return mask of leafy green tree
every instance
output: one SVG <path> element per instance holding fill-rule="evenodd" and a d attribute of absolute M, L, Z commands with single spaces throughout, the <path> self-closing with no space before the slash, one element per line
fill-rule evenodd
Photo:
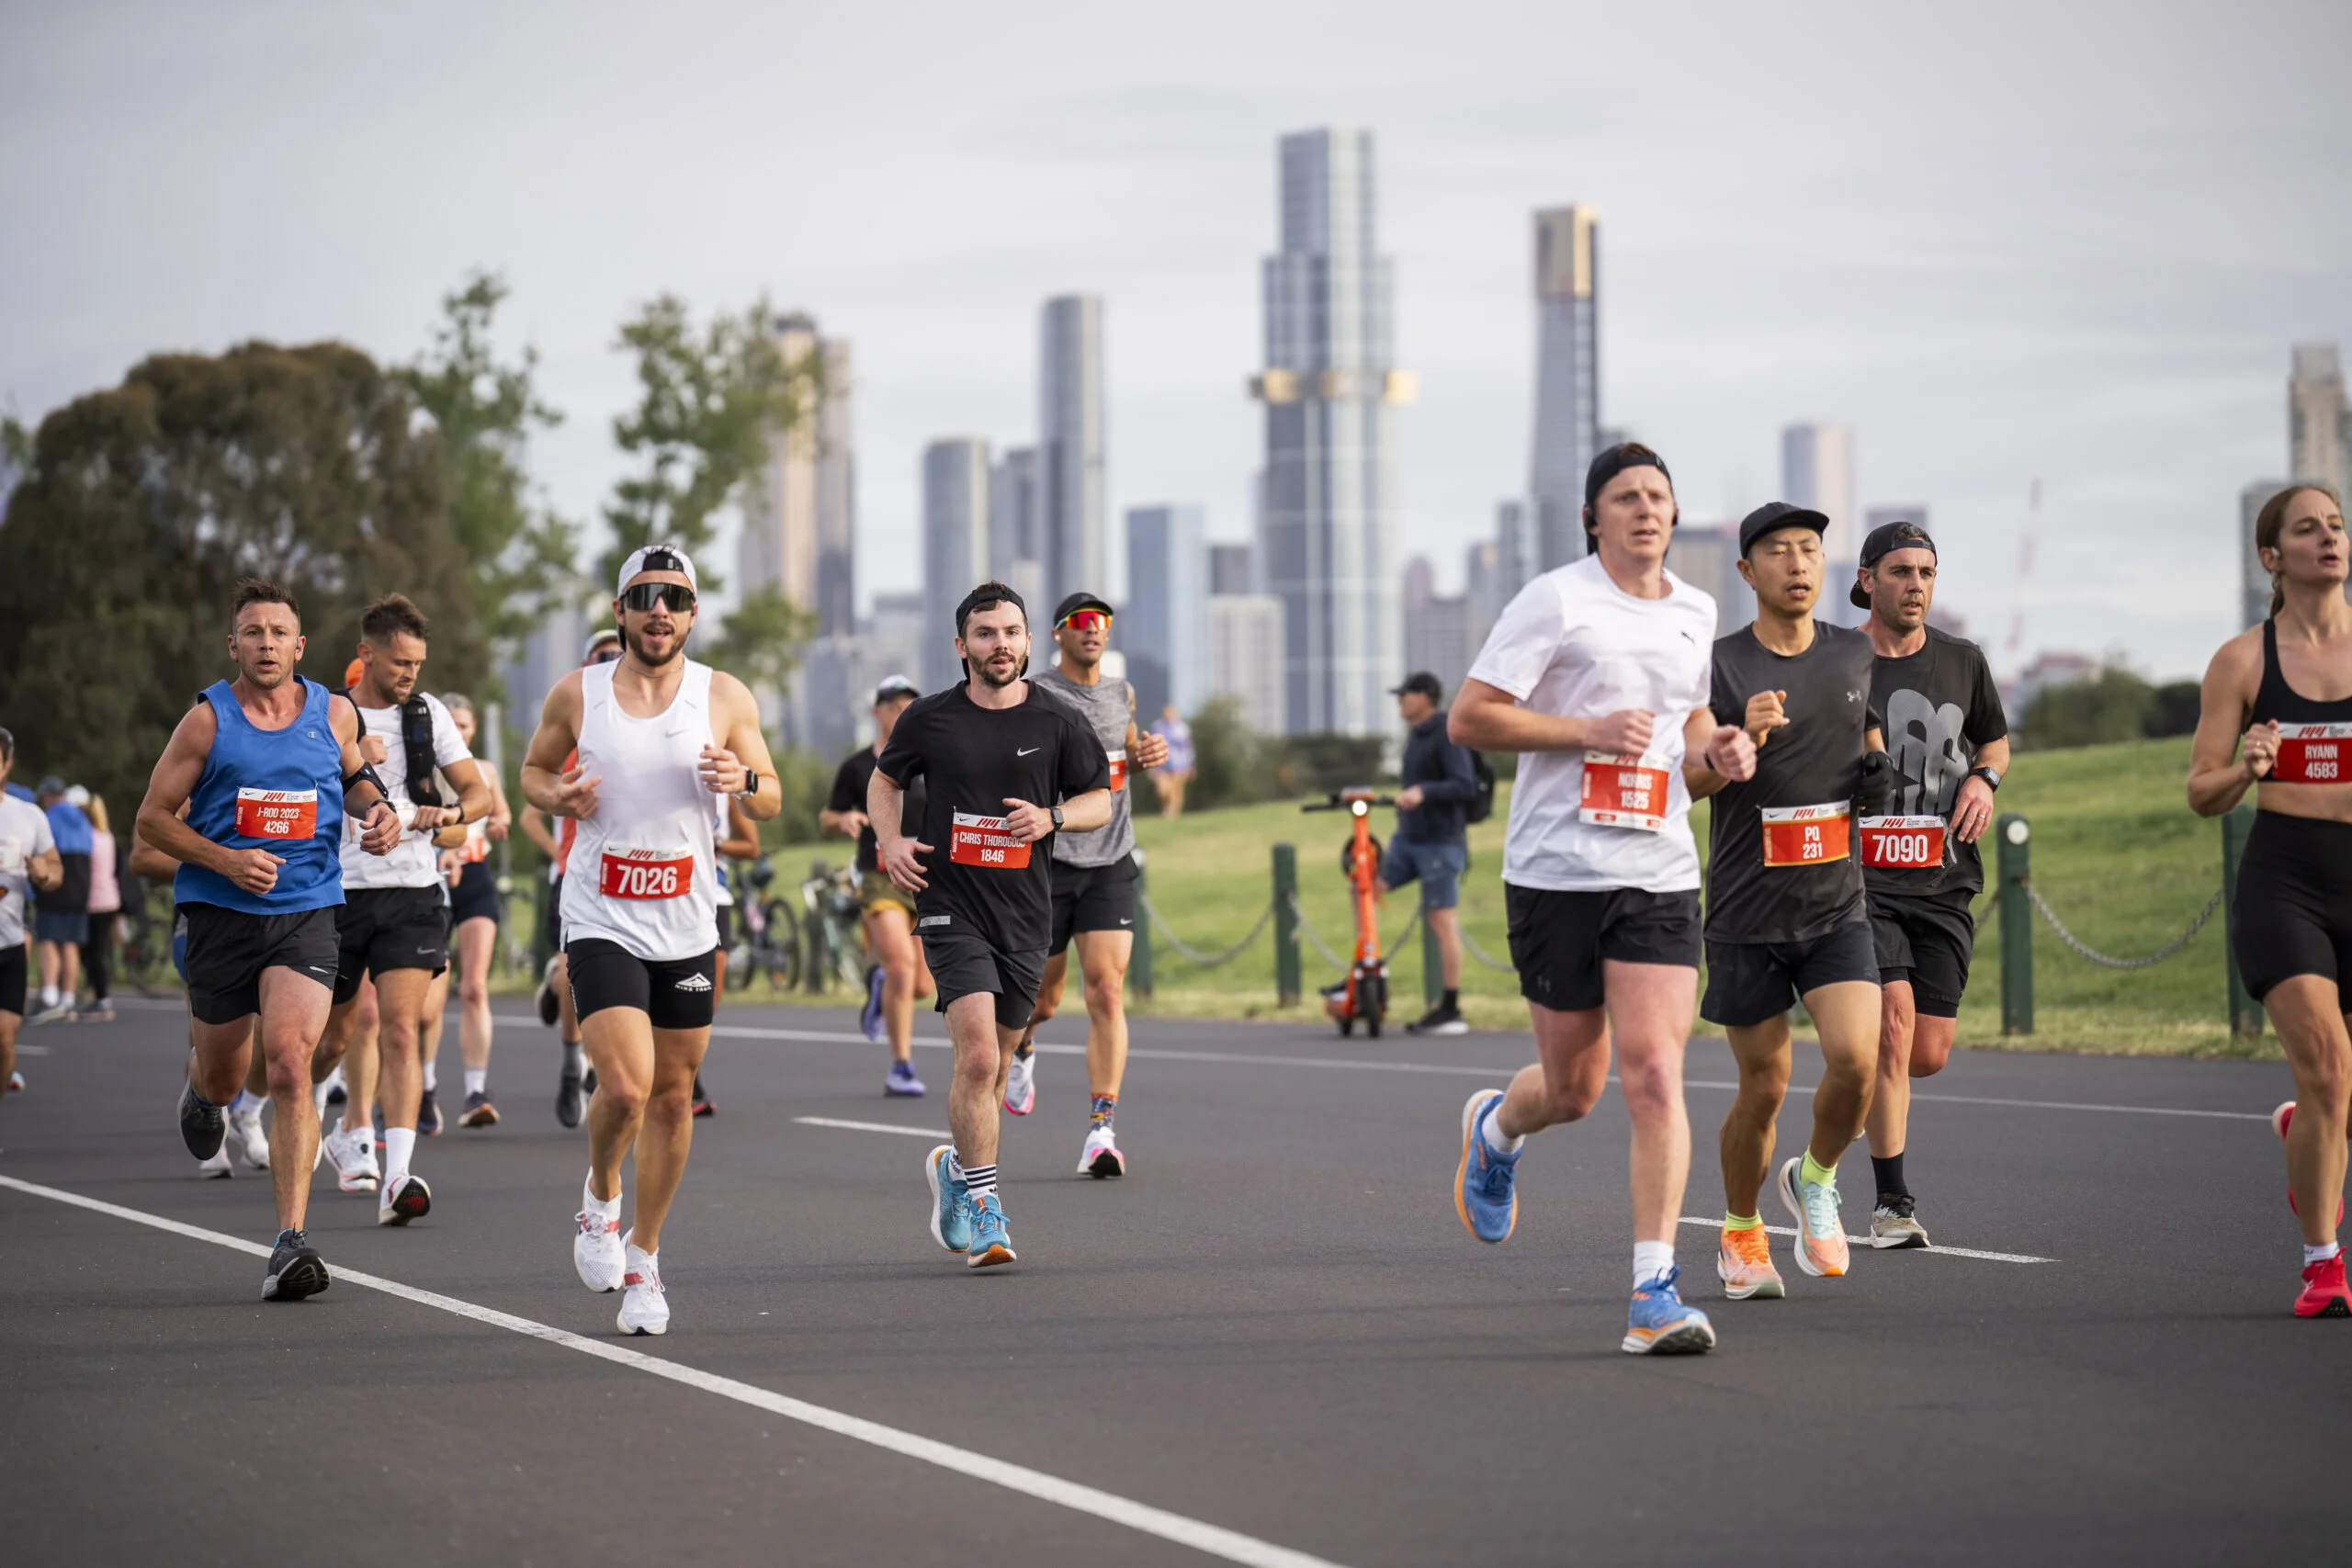
<path fill-rule="evenodd" d="M 1229 694 L 1210 698 L 1190 719 L 1196 756 L 1195 775 L 1187 791 L 1187 809 L 1197 810 L 1248 803 L 1267 797 L 1267 775 L 1260 764 L 1260 740 L 1245 721 L 1239 699 Z"/>
<path fill-rule="evenodd" d="M 334 342 L 291 348 L 254 342 L 220 355 L 153 355 L 132 369 L 120 387 L 78 398 L 42 419 L 0 527 L 0 711 L 33 766 L 83 782 L 121 805 L 138 798 L 164 740 L 198 688 L 229 672 L 227 602 L 238 576 L 257 572 L 284 581 L 299 595 L 308 643 L 302 673 L 337 685 L 356 638 L 358 608 L 385 592 L 406 592 L 431 618 L 434 681 L 457 686 L 480 680 L 488 660 L 465 556 L 449 526 L 440 444 L 406 388 L 359 351 Z"/>
<path fill-rule="evenodd" d="M 426 353 L 393 373 L 429 416 L 438 433 L 450 522 L 456 539 L 472 565 L 475 619 L 491 643 L 512 647 L 534 631 L 552 609 L 577 597 L 582 587 L 574 567 L 577 530 L 534 498 L 526 462 L 531 433 L 559 425 L 561 413 L 541 401 L 535 388 L 537 352 L 526 347 L 516 363 L 501 364 L 490 341 L 494 316 L 510 291 L 501 276 L 479 271 L 443 300 L 444 317 Z"/>
<path fill-rule="evenodd" d="M 780 692 L 797 665 L 800 649 L 815 632 L 816 613 L 791 603 L 777 587 L 770 584 L 750 592 L 725 616 L 718 636 L 702 652 L 708 662 L 737 676 L 755 692 Z"/>
<path fill-rule="evenodd" d="M 2020 727 L 2023 748 L 2046 750 L 2109 743 L 2143 737 L 2159 712 L 2155 690 L 2143 678 L 2126 670 L 2109 667 L 2091 679 L 2042 688 L 2029 704 Z"/>

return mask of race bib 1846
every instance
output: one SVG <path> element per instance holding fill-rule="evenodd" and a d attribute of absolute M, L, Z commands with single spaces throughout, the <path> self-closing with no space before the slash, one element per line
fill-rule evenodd
<path fill-rule="evenodd" d="M 274 791 L 241 787 L 236 794 L 235 831 L 243 837 L 289 840 L 307 840 L 314 837 L 317 815 L 317 791 L 312 789 L 295 791 Z"/>
<path fill-rule="evenodd" d="M 1850 854 L 1849 803 L 1839 802 L 1816 805 L 1761 809 L 1764 864 L 1775 868 L 1815 864 L 1844 860 Z"/>
<path fill-rule="evenodd" d="M 1944 858 L 1946 825 L 1941 818 L 1931 816 L 1883 816 L 1860 818 L 1862 863 L 1869 868 L 1917 869 L 1940 866 Z"/>
<path fill-rule="evenodd" d="M 2270 778 L 2282 782 L 2307 784 L 2334 784 L 2352 779 L 2352 724 L 2281 724 L 2277 759 Z"/>
<path fill-rule="evenodd" d="M 985 817 L 959 812 L 952 813 L 950 856 L 952 863 L 994 869 L 1024 869 L 1029 863 L 1032 845 L 1011 836 L 1006 830 L 1007 822 L 1004 817 Z"/>
<path fill-rule="evenodd" d="M 685 896 L 691 891 L 694 859 L 691 850 L 663 851 L 644 849 L 605 850 L 601 854 L 599 889 L 605 897 L 638 900 L 664 899 Z"/>
<path fill-rule="evenodd" d="M 1588 750 L 1583 762 L 1579 818 L 1584 823 L 1656 832 L 1663 827 L 1668 807 L 1669 772 L 1666 758 L 1653 754 L 1623 755 Z"/>

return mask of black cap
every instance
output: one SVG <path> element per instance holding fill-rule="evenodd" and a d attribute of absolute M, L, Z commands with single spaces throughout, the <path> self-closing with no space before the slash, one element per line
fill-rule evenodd
<path fill-rule="evenodd" d="M 36 789 L 37 795 L 43 798 L 64 795 L 67 786 L 62 779 L 55 775 L 49 775 L 41 780 Z"/>
<path fill-rule="evenodd" d="M 1740 524 L 1738 538 L 1741 557 L 1745 558 L 1758 539 L 1769 534 L 1791 527 L 1809 527 L 1818 535 L 1825 535 L 1829 522 L 1825 514 L 1815 510 L 1797 507 L 1784 502 L 1772 502 L 1758 507 L 1747 515 Z"/>
<path fill-rule="evenodd" d="M 1859 562 L 1860 569 L 1868 570 L 1885 556 L 1898 549 L 1918 547 L 1926 548 L 1934 556 L 1937 547 L 1923 526 L 1910 522 L 1899 520 L 1883 525 L 1872 530 L 1864 542 Z M 1858 580 L 1849 590 L 1849 601 L 1858 608 L 1871 608 L 1872 600 Z"/>
<path fill-rule="evenodd" d="M 1392 696 L 1411 693 L 1422 693 L 1434 702 L 1442 701 L 1442 688 L 1437 677 L 1431 672 L 1424 671 L 1410 673 L 1399 687 L 1390 689 Z"/>
<path fill-rule="evenodd" d="M 1602 487 L 1621 471 L 1635 467 L 1654 467 L 1672 481 L 1672 476 L 1662 457 L 1650 447 L 1636 442 L 1622 442 L 1604 449 L 1594 457 L 1589 467 L 1584 488 L 1584 520 L 1589 533 L 1593 524 L 1591 510 Z"/>
<path fill-rule="evenodd" d="M 959 602 L 955 614 L 955 629 L 956 637 L 961 637 L 969 615 L 981 606 L 1009 604 L 1021 610 L 1025 619 L 1027 614 L 1025 603 L 1016 591 L 1002 583 L 990 581 L 979 585 L 970 592 Z"/>
<path fill-rule="evenodd" d="M 1091 593 L 1081 591 L 1070 593 L 1059 604 L 1055 613 L 1053 625 L 1057 628 L 1073 614 L 1088 609 L 1097 610 L 1108 616 L 1114 614 L 1113 607 L 1105 601 Z"/>

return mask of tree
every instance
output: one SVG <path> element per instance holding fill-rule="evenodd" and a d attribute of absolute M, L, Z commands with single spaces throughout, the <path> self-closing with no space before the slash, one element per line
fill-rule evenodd
<path fill-rule="evenodd" d="M 2108 743 L 2143 738 L 2157 712 L 2156 693 L 2144 679 L 2127 670 L 2107 667 L 2091 679 L 2042 688 L 2028 705 L 2020 726 L 2022 744 L 2032 749 L 2044 750 Z"/>
<path fill-rule="evenodd" d="M 794 604 L 772 583 L 751 592 L 725 616 L 718 635 L 706 651 L 707 661 L 732 673 L 756 692 L 781 692 L 798 662 L 799 649 L 816 630 L 815 612 Z"/>
<path fill-rule="evenodd" d="M 438 434 L 450 523 L 458 543 L 471 563 L 475 617 L 483 636 L 494 645 L 515 645 L 537 627 L 550 611 L 576 598 L 581 585 L 575 569 L 576 529 L 533 499 L 526 462 L 531 431 L 555 427 L 563 416 L 539 400 L 534 387 L 537 352 L 526 347 L 518 364 L 500 364 L 490 343 L 493 317 L 510 290 L 499 275 L 479 271 L 443 300 L 444 318 L 426 354 L 392 372 L 431 418 Z"/>
<path fill-rule="evenodd" d="M 280 579 L 299 596 L 308 643 L 302 673 L 338 685 L 356 639 L 359 606 L 388 591 L 406 592 L 432 619 L 433 683 L 459 685 L 481 678 L 487 661 L 465 557 L 449 527 L 439 441 L 404 387 L 359 351 L 334 342 L 291 348 L 254 342 L 220 355 L 157 355 L 137 366 L 118 389 L 83 396 L 43 418 L 0 527 L 0 706 L 28 760 L 127 804 L 139 796 L 164 742 L 199 687 L 228 672 L 228 601 L 236 578 L 253 572 Z"/>

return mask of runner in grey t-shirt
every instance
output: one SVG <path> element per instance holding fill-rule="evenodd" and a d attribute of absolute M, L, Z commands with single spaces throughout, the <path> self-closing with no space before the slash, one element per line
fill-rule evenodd
<path fill-rule="evenodd" d="M 1088 721 L 1109 756 L 1113 814 L 1107 825 L 1087 832 L 1057 832 L 1054 838 L 1052 941 L 1037 1002 L 1007 1075 L 1003 1108 L 1013 1115 L 1028 1114 L 1035 1100 L 1034 1039 L 1038 1026 L 1057 1011 L 1071 943 L 1075 941 L 1085 977 L 1091 1095 L 1090 1127 L 1077 1171 L 1099 1179 L 1124 1175 L 1125 1159 L 1115 1142 L 1114 1121 L 1128 1047 L 1123 983 L 1139 926 L 1130 777 L 1166 761 L 1166 740 L 1137 728 L 1132 686 L 1102 677 L 1102 664 L 1108 644 L 1113 610 L 1102 599 L 1082 592 L 1069 595 L 1057 609 L 1052 633 L 1059 654 L 1054 667 L 1031 675 L 1034 688 L 1076 709 Z"/>

